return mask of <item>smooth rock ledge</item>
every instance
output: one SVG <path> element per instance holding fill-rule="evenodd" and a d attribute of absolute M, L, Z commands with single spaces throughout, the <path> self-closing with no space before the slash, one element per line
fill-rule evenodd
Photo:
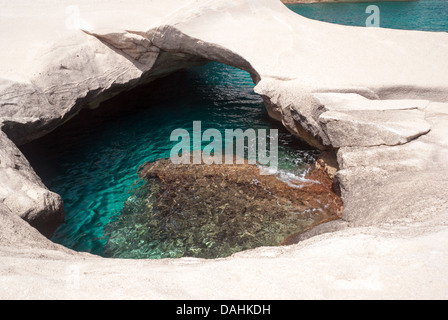
<path fill-rule="evenodd" d="M 104 1 L 0 0 L 0 38 L 7 47 L 0 55 L 0 297 L 4 299 L 148 299 L 398 299 L 447 299 L 448 292 L 448 33 L 425 32 L 341 26 L 311 20 L 295 14 L 277 0 L 212 0 L 194 1 L 154 0 Z M 249 71 L 256 85 L 255 91 L 262 96 L 270 115 L 315 147 L 336 151 L 340 170 L 335 174 L 340 184 L 344 209 L 341 220 L 323 224 L 303 234 L 296 245 L 260 248 L 239 253 L 225 259 L 209 260 L 196 259 L 136 260 L 108 259 L 69 250 L 53 243 L 41 234 L 50 235 L 63 218 L 63 205 L 59 196 L 47 190 L 16 146 L 43 136 L 72 118 L 82 109 L 99 107 L 101 101 L 176 70 L 204 63 L 215 60 Z"/>

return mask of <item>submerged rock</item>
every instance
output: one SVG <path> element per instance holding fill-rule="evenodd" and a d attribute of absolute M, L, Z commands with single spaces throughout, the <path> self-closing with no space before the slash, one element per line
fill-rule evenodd
<path fill-rule="evenodd" d="M 106 227 L 105 234 L 109 237 L 105 252 L 107 256 L 127 258 L 157 258 L 189 256 L 207 258 L 225 257 L 239 251 L 262 246 L 277 246 L 287 237 L 326 221 L 337 219 L 341 215 L 342 202 L 332 189 L 332 180 L 324 170 L 315 168 L 306 178 L 285 182 L 272 175 L 260 175 L 260 169 L 255 165 L 246 164 L 238 165 L 193 165 L 175 165 L 169 160 L 161 160 L 143 165 L 138 175 L 146 182 L 127 202 L 119 216 Z"/>

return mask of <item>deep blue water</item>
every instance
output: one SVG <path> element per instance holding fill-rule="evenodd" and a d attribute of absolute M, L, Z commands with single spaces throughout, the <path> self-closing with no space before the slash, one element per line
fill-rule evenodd
<path fill-rule="evenodd" d="M 448 32 L 448 0 L 418 0 L 420 1 L 400 2 L 374 2 L 352 3 L 326 3 L 304 4 L 296 4 L 288 5 L 289 8 L 295 12 L 312 19 L 339 24 L 357 26 L 366 26 L 366 19 L 372 13 L 366 13 L 367 6 L 372 5 L 378 6 L 380 13 L 380 27 L 385 28 L 432 31 L 443 31 Z"/>
<path fill-rule="evenodd" d="M 212 63 L 202 67 L 196 67 L 157 81 L 150 85 L 120 96 L 108 102 L 98 111 L 82 113 L 79 117 L 48 136 L 23 148 L 24 152 L 49 189 L 61 195 L 64 201 L 66 210 L 66 220 L 55 233 L 53 240 L 75 250 L 102 255 L 107 239 L 103 232 L 104 228 L 122 209 L 124 204 L 132 195 L 138 177 L 136 173 L 139 166 L 146 162 L 168 157 L 174 142 L 169 141 L 171 131 L 177 128 L 183 128 L 191 131 L 193 121 L 202 120 L 203 131 L 208 128 L 224 129 L 279 128 L 279 152 L 281 169 L 291 174 L 302 175 L 318 153 L 312 150 L 268 118 L 260 97 L 254 93 L 252 80 L 247 73 L 218 63 Z M 448 31 L 448 1 L 422 0 L 417 2 L 390 2 L 290 5 L 291 9 L 307 17 L 329 22 L 351 25 L 364 26 L 367 15 L 364 10 L 368 4 L 377 4 L 381 11 L 381 27 L 418 30 Z"/>

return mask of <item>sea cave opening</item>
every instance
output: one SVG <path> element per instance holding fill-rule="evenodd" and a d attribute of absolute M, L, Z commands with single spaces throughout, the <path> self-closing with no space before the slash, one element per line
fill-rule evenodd
<path fill-rule="evenodd" d="M 179 258 L 184 257 L 214 258 L 225 257 L 237 252 L 262 246 L 279 245 L 288 237 L 334 217 L 330 212 L 331 204 L 314 189 L 319 183 L 312 182 L 310 188 L 303 188 L 306 177 L 321 153 L 290 133 L 278 122 L 269 118 L 261 98 L 253 90 L 254 85 L 249 73 L 220 63 L 212 62 L 205 65 L 181 70 L 103 102 L 100 108 L 83 111 L 70 121 L 46 136 L 20 148 L 46 186 L 63 197 L 66 214 L 65 221 L 57 230 L 51 240 L 76 251 L 86 252 L 105 257 L 139 259 Z M 172 130 L 182 128 L 191 132 L 194 121 L 201 121 L 202 130 L 216 129 L 222 132 L 226 129 L 278 129 L 279 169 L 272 175 L 260 177 L 253 166 L 173 166 L 167 159 L 175 142 L 169 140 Z M 136 173 L 145 164 L 150 164 L 146 171 L 148 175 L 144 179 Z"/>

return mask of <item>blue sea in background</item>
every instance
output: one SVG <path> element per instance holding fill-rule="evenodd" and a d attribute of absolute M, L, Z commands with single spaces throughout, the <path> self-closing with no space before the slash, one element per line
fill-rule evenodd
<path fill-rule="evenodd" d="M 413 30 L 436 31 L 443 31 L 448 32 L 448 0 L 421 0 L 405 2 L 397 1 L 383 2 L 334 3 L 293 4 L 287 6 L 293 11 L 303 16 L 316 20 L 351 26 L 366 26 L 366 19 L 371 13 L 366 13 L 366 8 L 370 5 L 374 5 L 378 6 L 380 15 L 380 27 L 385 28 Z"/>
<path fill-rule="evenodd" d="M 103 232 L 104 226 L 122 210 L 124 202 L 131 196 L 137 180 L 137 168 L 146 162 L 168 157 L 171 149 L 175 143 L 169 140 L 171 131 L 180 127 L 191 131 L 193 121 L 202 121 L 203 130 L 213 127 L 220 130 L 242 128 L 269 129 L 274 128 L 279 129 L 280 169 L 295 175 L 302 175 L 318 154 L 269 118 L 260 97 L 253 92 L 253 82 L 246 72 L 218 63 L 211 63 L 201 67 L 195 67 L 187 71 L 182 71 L 104 103 L 105 112 L 83 112 L 80 116 L 48 136 L 23 147 L 23 151 L 48 188 L 62 196 L 66 211 L 66 221 L 59 227 L 52 240 L 74 250 L 102 255 L 107 238 Z M 288 5 L 290 9 L 308 18 L 347 25 L 364 26 L 367 15 L 364 8 L 375 3 L 380 9 L 381 27 L 401 29 L 439 31 L 448 31 L 448 1 L 422 0 L 417 2 L 389 2 Z"/>

